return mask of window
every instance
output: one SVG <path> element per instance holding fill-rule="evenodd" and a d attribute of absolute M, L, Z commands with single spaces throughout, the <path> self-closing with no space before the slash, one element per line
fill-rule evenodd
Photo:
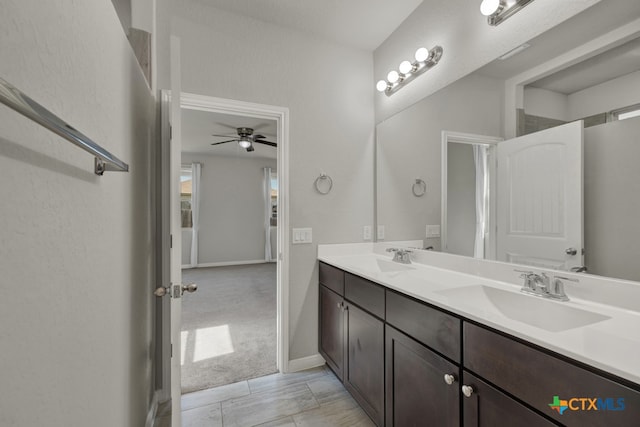
<path fill-rule="evenodd" d="M 181 194 L 181 224 L 182 228 L 192 228 L 193 224 L 192 219 L 192 169 L 188 166 L 182 166 L 180 180 L 181 188 L 180 190 Z"/>
<path fill-rule="evenodd" d="M 623 120 L 631 118 L 640 116 L 640 104 L 636 104 L 634 105 L 617 110 L 612 111 L 611 114 L 613 120 Z"/>
<path fill-rule="evenodd" d="M 271 188 L 271 214 L 270 223 L 273 227 L 277 225 L 277 208 L 278 188 L 278 184 L 277 173 L 273 172 L 271 174 L 270 186 Z"/>

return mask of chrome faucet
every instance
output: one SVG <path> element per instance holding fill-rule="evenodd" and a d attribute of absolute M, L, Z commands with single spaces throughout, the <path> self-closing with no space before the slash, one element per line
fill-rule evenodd
<path fill-rule="evenodd" d="M 561 276 L 554 276 L 553 282 L 547 274 L 543 272 L 538 274 L 530 271 L 513 270 L 522 273 L 520 277 L 524 279 L 523 287 L 521 288 L 521 292 L 530 294 L 541 297 L 562 301 L 568 301 L 569 299 L 565 292 L 563 280 L 578 282 L 579 280 Z"/>
<path fill-rule="evenodd" d="M 396 262 L 404 264 L 411 264 L 411 260 L 410 255 L 412 252 L 411 250 L 399 248 L 388 248 L 387 247 L 386 252 L 394 252 L 394 254 L 393 261 Z"/>

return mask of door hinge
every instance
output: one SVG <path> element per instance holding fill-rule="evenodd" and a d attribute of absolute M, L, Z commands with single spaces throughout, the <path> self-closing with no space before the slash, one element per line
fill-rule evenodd
<path fill-rule="evenodd" d="M 170 347 L 170 357 L 173 357 L 173 344 L 171 344 Z"/>
<path fill-rule="evenodd" d="M 172 125 L 170 125 L 169 130 L 170 130 L 169 135 L 170 133 L 169 138 L 171 142 L 172 138 Z"/>
<path fill-rule="evenodd" d="M 170 236 L 170 248 L 173 248 L 173 237 L 171 233 Z"/>

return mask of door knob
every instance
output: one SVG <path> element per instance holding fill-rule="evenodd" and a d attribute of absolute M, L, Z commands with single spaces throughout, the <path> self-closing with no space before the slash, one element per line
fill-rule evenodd
<path fill-rule="evenodd" d="M 169 287 L 159 287 L 154 290 L 154 295 L 158 297 L 162 297 L 168 294 L 169 294 Z"/>
<path fill-rule="evenodd" d="M 467 385 L 463 385 L 461 388 L 463 395 L 468 398 L 472 395 L 474 391 L 472 386 Z"/>
<path fill-rule="evenodd" d="M 575 256 L 577 253 L 577 249 L 570 247 L 572 248 L 567 248 L 565 251 L 566 254 L 571 256 Z"/>
<path fill-rule="evenodd" d="M 191 293 L 195 292 L 198 288 L 198 285 L 194 283 L 189 283 L 191 284 L 183 284 L 182 287 L 182 293 L 184 294 L 185 291 Z"/>

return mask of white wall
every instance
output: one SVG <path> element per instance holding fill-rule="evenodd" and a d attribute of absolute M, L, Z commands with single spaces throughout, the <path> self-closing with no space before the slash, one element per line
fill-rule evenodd
<path fill-rule="evenodd" d="M 568 107 L 570 120 L 574 120 L 609 111 L 640 103 L 640 70 L 569 95 L 568 100 Z"/>
<path fill-rule="evenodd" d="M 590 273 L 619 278 L 640 281 L 640 266 L 638 262 L 640 258 L 640 228 L 638 224 L 638 214 L 640 210 L 640 171 L 637 162 L 640 157 L 640 118 L 633 118 L 584 129 L 584 195 L 585 261 Z"/>
<path fill-rule="evenodd" d="M 531 87 L 525 87 L 524 92 L 524 109 L 526 114 L 542 117 L 566 121 L 570 121 L 569 114 L 569 97 L 564 94 L 549 90 Z"/>
<path fill-rule="evenodd" d="M 391 96 L 376 92 L 375 100 L 376 124 L 384 120 L 474 71 L 536 36 L 541 34 L 578 13 L 599 2 L 599 0 L 564 1 L 550 0 L 537 0 L 498 26 L 489 26 L 479 11 L 479 1 L 459 0 L 438 1 L 424 1 L 374 53 L 374 77 L 376 81 L 385 77 L 390 70 L 396 69 L 401 61 L 412 59 L 416 49 L 422 46 L 429 48 L 439 44 L 444 50 L 443 57 L 438 65 L 413 81 Z"/>
<path fill-rule="evenodd" d="M 108 172 L 100 178 L 93 173 L 93 157 L 4 106 L 0 106 L 0 285 L 4 295 L 0 300 L 0 426 L 143 426 L 152 393 L 152 304 L 154 243 L 152 231 L 150 189 L 151 146 L 154 112 L 153 100 L 110 1 L 32 0 L 3 0 L 0 18 L 0 75 L 131 165 L 129 173 Z"/>
<path fill-rule="evenodd" d="M 199 1 L 158 1 L 159 25 L 165 25 L 182 39 L 182 88 L 187 92 L 286 107 L 290 109 L 290 227 L 312 227 L 314 244 L 290 246 L 290 359 L 296 359 L 317 353 L 317 278 L 316 243 L 361 242 L 363 225 L 373 225 L 373 80 L 372 76 L 373 58 L 370 52 L 346 47 L 311 36 L 212 8 Z M 167 87 L 167 33 L 159 33 L 159 87 Z M 313 182 L 322 171 L 329 174 L 335 183 L 330 195 L 322 196 L 315 191 Z"/>
<path fill-rule="evenodd" d="M 377 203 L 378 223 L 385 226 L 386 240 L 403 240 L 424 239 L 426 224 L 441 224 L 441 134 L 443 130 L 501 137 L 501 109 L 503 82 L 473 73 L 396 115 L 377 125 Z M 417 177 L 423 179 L 427 185 L 427 193 L 422 197 L 414 197 L 410 187 Z M 426 244 L 439 248 L 440 239 L 427 239 Z"/>
<path fill-rule="evenodd" d="M 276 171 L 276 159 L 252 158 L 248 152 L 246 157 L 228 157 L 182 153 L 182 164 L 196 162 L 202 163 L 199 247 L 198 264 L 250 261 L 263 261 L 265 253 L 264 208 L 264 167 L 269 167 Z"/>

